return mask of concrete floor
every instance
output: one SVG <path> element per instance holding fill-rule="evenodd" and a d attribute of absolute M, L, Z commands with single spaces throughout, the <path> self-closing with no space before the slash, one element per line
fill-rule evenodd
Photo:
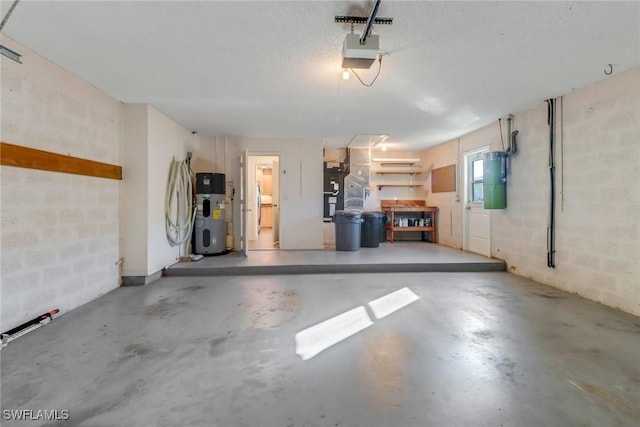
<path fill-rule="evenodd" d="M 166 278 L 145 287 L 120 288 L 15 341 L 2 351 L 2 409 L 69 409 L 69 422 L 2 422 L 2 426 L 48 425 L 101 426 L 386 426 L 640 426 L 640 319 L 502 271 L 498 273 L 432 273 Z M 295 355 L 294 338 L 296 332 L 405 286 L 422 298 L 305 362 Z"/>

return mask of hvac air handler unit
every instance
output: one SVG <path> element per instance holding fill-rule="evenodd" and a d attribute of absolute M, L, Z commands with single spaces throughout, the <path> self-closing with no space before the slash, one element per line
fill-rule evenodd
<path fill-rule="evenodd" d="M 225 174 L 213 173 L 196 173 L 196 213 L 194 231 L 194 254 L 217 254 L 225 252 L 226 236 L 227 232 L 226 221 L 225 188 Z"/>

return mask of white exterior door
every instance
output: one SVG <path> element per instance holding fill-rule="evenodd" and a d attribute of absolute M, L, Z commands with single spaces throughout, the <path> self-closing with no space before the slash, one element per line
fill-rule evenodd
<path fill-rule="evenodd" d="M 465 182 L 464 249 L 468 251 L 489 257 L 491 256 L 490 233 L 490 212 L 484 209 L 483 178 L 483 154 L 489 151 L 488 147 L 481 150 L 465 154 Z"/>

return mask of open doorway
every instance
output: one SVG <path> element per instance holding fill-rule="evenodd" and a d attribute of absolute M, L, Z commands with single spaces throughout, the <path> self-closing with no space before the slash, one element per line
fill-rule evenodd
<path fill-rule="evenodd" d="M 279 220 L 280 216 L 279 189 L 279 155 L 248 155 L 247 222 L 248 250 L 279 250 Z"/>

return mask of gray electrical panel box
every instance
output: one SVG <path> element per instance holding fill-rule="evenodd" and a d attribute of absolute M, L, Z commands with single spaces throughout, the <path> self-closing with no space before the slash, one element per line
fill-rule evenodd
<path fill-rule="evenodd" d="M 194 229 L 194 254 L 215 254 L 224 252 L 226 248 L 226 238 L 227 230 L 226 215 L 225 192 L 225 175 L 214 173 L 196 173 L 196 213 Z"/>

